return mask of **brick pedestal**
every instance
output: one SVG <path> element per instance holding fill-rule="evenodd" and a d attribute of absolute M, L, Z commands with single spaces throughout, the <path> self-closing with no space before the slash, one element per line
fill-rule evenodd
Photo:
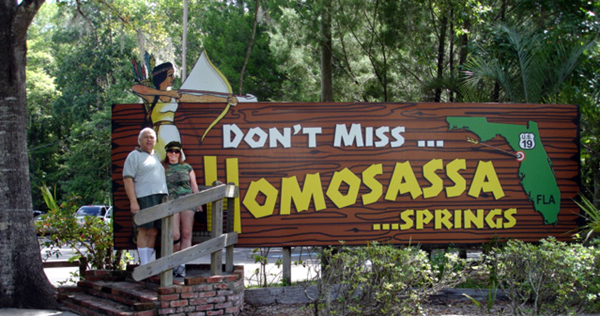
<path fill-rule="evenodd" d="M 244 298 L 244 271 L 243 266 L 236 266 L 232 275 L 221 275 L 206 277 L 189 277 L 185 278 L 184 284 L 158 288 L 158 298 L 159 304 L 158 315 L 168 315 L 173 316 L 177 315 L 200 316 L 220 315 L 233 316 L 239 315 L 243 306 Z"/>
<path fill-rule="evenodd" d="M 59 289 L 59 300 L 68 308 L 82 315 L 89 315 L 150 316 L 157 315 L 180 316 L 187 315 L 192 316 L 208 316 L 213 315 L 238 316 L 241 312 L 244 301 L 244 271 L 243 266 L 234 266 L 234 273 L 214 276 L 199 276 L 192 273 L 187 278 L 175 280 L 173 286 L 165 287 L 159 287 L 160 277 L 153 277 L 138 283 L 132 279 L 130 271 L 117 271 L 97 270 L 85 271 L 85 281 L 80 281 L 76 287 L 63 287 Z M 188 266 L 188 271 L 197 269 L 209 271 L 210 266 Z"/>

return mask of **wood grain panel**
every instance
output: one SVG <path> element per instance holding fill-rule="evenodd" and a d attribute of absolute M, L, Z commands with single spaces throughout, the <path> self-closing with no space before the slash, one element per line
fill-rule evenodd
<path fill-rule="evenodd" d="M 279 192 L 272 215 L 258 218 L 241 202 L 241 230 L 238 247 L 273 246 L 333 245 L 342 240 L 348 244 L 363 244 L 374 240 L 399 244 L 414 243 L 437 244 L 469 244 L 485 242 L 497 236 L 502 239 L 515 238 L 533 242 L 550 235 L 565 240 L 576 226 L 579 210 L 572 201 L 579 191 L 578 108 L 571 105 L 420 103 L 245 103 L 233 108 L 208 134 L 203 142 L 199 141 L 206 128 L 222 111 L 224 104 L 180 104 L 175 117 L 189 163 L 195 168 L 200 186 L 204 184 L 203 156 L 216 156 L 219 181 L 226 181 L 226 159 L 238 158 L 240 202 L 244 201 L 252 184 L 264 179 Z M 537 123 L 542 144 L 550 160 L 561 195 L 558 222 L 553 225 L 545 225 L 541 214 L 537 211 L 525 192 L 518 174 L 520 165 L 507 141 L 500 135 L 479 145 L 467 142 L 467 137 L 479 139 L 474 133 L 466 130 L 450 130 L 445 118 L 450 117 L 486 117 L 488 122 L 526 126 L 532 121 Z M 138 134 L 144 123 L 143 105 L 137 104 L 118 104 L 113 106 L 113 186 L 115 206 L 115 235 L 118 248 L 132 248 L 132 221 L 122 183 L 122 166 L 127 154 L 136 146 Z M 459 197 L 447 197 L 444 191 L 432 198 L 412 197 L 408 194 L 399 195 L 392 201 L 384 199 L 396 164 L 409 161 L 421 189 L 432 185 L 423 175 L 423 166 L 434 159 L 441 159 L 444 166 L 456 159 L 465 159 L 467 169 L 460 172 L 467 184 L 467 190 Z M 421 228 L 400 229 L 396 227 L 402 224 L 401 214 L 409 210 L 428 210 L 435 216 L 446 210 L 452 214 L 481 209 L 485 215 L 494 209 L 509 210 L 518 210 L 513 217 L 517 224 L 510 228 L 492 228 L 486 223 L 480 228 L 435 227 L 436 218 Z M 404 145 L 394 148 L 389 145 L 383 147 L 350 145 L 338 147 L 333 146 L 336 124 L 361 124 L 362 129 L 385 127 L 404 127 Z M 314 200 L 306 211 L 298 212 L 293 205 L 289 215 L 280 214 L 282 179 L 296 176 L 302 189 L 306 175 L 319 173 L 326 208 L 316 211 Z M 280 131 L 291 128 L 291 148 L 269 148 L 268 144 L 259 148 L 252 148 L 243 140 L 237 148 L 223 148 L 223 127 L 232 123 L 245 133 L 255 127 L 267 133 L 272 127 Z M 334 175 L 347 168 L 358 180 L 357 200 L 349 206 L 339 208 L 326 193 Z M 467 192 L 479 163 L 491 161 L 505 196 L 497 200 L 488 192 L 476 197 L 469 196 Z M 360 197 L 372 191 L 361 178 L 363 170 L 380 163 L 383 172 L 374 178 L 383 186 L 383 194 L 375 203 L 364 205 Z M 316 147 L 309 147 L 309 138 L 301 133 L 293 134 L 296 125 L 306 128 L 322 128 L 322 132 L 315 137 Z M 454 182 L 441 169 L 435 173 L 442 179 L 444 188 L 452 186 Z M 443 141 L 443 147 L 418 147 L 419 141 Z M 343 196 L 351 187 L 347 182 L 339 187 Z M 255 200 L 260 204 L 265 203 L 265 197 L 261 193 Z M 494 217 L 507 219 L 504 215 Z M 197 224 L 194 229 L 203 229 Z"/>

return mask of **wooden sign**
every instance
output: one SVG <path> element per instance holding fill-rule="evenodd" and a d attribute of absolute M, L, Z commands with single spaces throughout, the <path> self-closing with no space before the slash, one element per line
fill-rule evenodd
<path fill-rule="evenodd" d="M 236 200 L 235 227 L 239 234 L 238 247 L 336 245 L 341 241 L 351 245 L 363 245 L 370 241 L 397 244 L 469 244 L 486 242 L 497 236 L 502 240 L 512 238 L 533 242 L 550 235 L 566 241 L 577 226 L 579 210 L 572 200 L 579 190 L 578 107 L 570 105 L 424 103 L 239 103 L 229 109 L 223 118 L 215 123 L 226 104 L 179 104 L 174 117 L 188 162 L 195 169 L 199 185 L 209 185 L 216 180 L 239 185 L 240 197 Z M 118 248 L 132 249 L 132 220 L 122 182 L 122 166 L 127 155 L 137 145 L 137 135 L 145 123 L 144 105 L 139 104 L 118 104 L 113 106 L 113 171 L 116 244 Z M 213 128 L 201 139 L 207 127 Z"/>

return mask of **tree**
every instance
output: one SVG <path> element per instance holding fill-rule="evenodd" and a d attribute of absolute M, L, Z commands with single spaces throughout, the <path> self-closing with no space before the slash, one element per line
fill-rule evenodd
<path fill-rule="evenodd" d="M 482 85 L 489 84 L 498 84 L 502 89 L 502 95 L 496 101 L 518 103 L 548 103 L 557 101 L 564 84 L 572 73 L 585 50 L 591 47 L 594 42 L 586 43 L 579 41 L 572 43 L 565 41 L 557 43 L 546 41 L 541 30 L 531 26 L 526 25 L 518 29 L 499 24 L 497 33 L 500 49 L 492 49 L 488 54 L 474 57 L 466 64 L 467 76 L 466 83 L 471 90 L 481 90 Z"/>
<path fill-rule="evenodd" d="M 0 294 L 0 307 L 56 308 L 57 304 L 54 298 L 52 286 L 44 273 L 37 240 L 32 221 L 32 208 L 27 151 L 27 128 L 26 73 L 27 30 L 44 0 L 24 0 L 19 2 L 12 0 L 0 0 L 0 61 L 0 98 L 3 102 L 0 106 L 0 255 Z"/>
<path fill-rule="evenodd" d="M 332 61 L 332 52 L 333 48 L 332 45 L 331 22 L 332 24 L 331 15 L 331 9 L 332 7 L 331 2 L 328 1 L 323 4 L 321 14 L 321 39 L 320 43 L 321 51 L 321 102 L 333 102 Z"/>
<path fill-rule="evenodd" d="M 28 32 L 28 51 L 27 78 L 29 118 L 28 131 L 28 140 L 30 159 L 31 187 L 34 209 L 46 210 L 39 188 L 43 183 L 55 188 L 61 202 L 68 196 L 79 196 L 81 204 L 109 204 L 111 191 L 110 126 L 110 104 L 138 102 L 138 98 L 128 91 L 132 84 L 131 63 L 137 37 L 132 26 L 135 21 L 125 24 L 115 12 L 123 2 L 112 2 L 109 9 L 105 3 L 92 1 L 80 6 L 76 3 L 56 2 L 44 4 L 37 14 Z"/>

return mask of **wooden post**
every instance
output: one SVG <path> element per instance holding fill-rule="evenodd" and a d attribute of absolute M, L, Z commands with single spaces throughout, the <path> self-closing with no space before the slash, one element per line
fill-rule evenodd
<path fill-rule="evenodd" d="M 211 234 L 211 238 L 216 238 L 222 235 L 223 231 L 223 199 L 220 199 L 212 202 L 212 220 L 211 227 L 212 229 Z M 222 274 L 222 251 L 221 250 L 211 253 L 211 275 L 218 275 Z M 214 184 L 222 184 L 218 182 Z"/>
<path fill-rule="evenodd" d="M 161 257 L 165 258 L 173 253 L 173 216 L 172 215 L 163 218 L 161 223 L 162 227 L 161 240 Z M 162 287 L 167 287 L 173 285 L 173 270 L 169 269 L 161 273 L 160 282 Z"/>
<path fill-rule="evenodd" d="M 234 231 L 235 204 L 233 200 L 239 196 L 238 188 L 234 185 L 224 185 L 217 181 L 214 186 L 204 191 L 154 206 L 138 212 L 134 217 L 134 222 L 139 225 L 162 218 L 161 249 L 161 256 L 157 260 L 135 268 L 133 274 L 134 279 L 138 281 L 155 275 L 161 274 L 161 286 L 165 287 L 173 284 L 172 268 L 183 263 L 187 263 L 211 252 L 211 275 L 219 275 L 223 273 L 222 249 L 227 248 L 226 253 L 228 262 L 227 266 L 228 272 L 233 272 L 233 248 L 238 238 L 238 234 Z M 173 215 L 188 209 L 207 203 L 212 203 L 213 215 L 211 225 L 211 239 L 202 243 L 199 247 L 194 246 L 173 254 Z M 232 201 L 227 205 L 229 214 L 227 226 L 228 234 L 223 234 L 223 202 L 226 197 Z"/>
<path fill-rule="evenodd" d="M 291 285 L 291 279 L 292 281 L 291 274 L 291 247 L 283 247 L 282 250 L 282 282 L 286 285 Z"/>
<path fill-rule="evenodd" d="M 234 198 L 227 198 L 227 224 L 226 228 L 227 228 L 226 232 L 229 233 L 233 232 L 234 222 Z M 226 249 L 226 272 L 232 273 L 234 269 L 234 246 L 227 246 Z"/>

